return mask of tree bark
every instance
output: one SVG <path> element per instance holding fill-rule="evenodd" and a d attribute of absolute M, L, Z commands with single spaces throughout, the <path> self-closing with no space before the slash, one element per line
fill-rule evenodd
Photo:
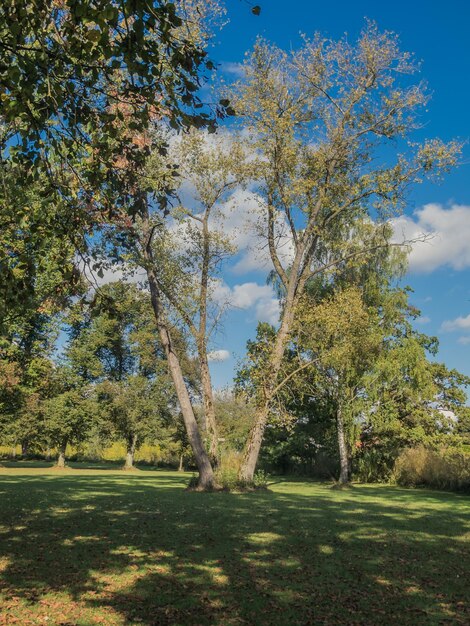
<path fill-rule="evenodd" d="M 178 471 L 181 472 L 185 471 L 184 470 L 184 464 L 183 466 L 184 460 L 184 456 L 182 453 L 180 456 Z"/>
<path fill-rule="evenodd" d="M 59 455 L 58 455 L 56 467 L 62 469 L 66 468 L 65 458 L 66 452 L 67 442 L 65 439 L 61 444 L 59 448 Z"/>
<path fill-rule="evenodd" d="M 201 379 L 205 418 L 208 429 L 210 440 L 209 449 L 209 453 L 212 463 L 218 464 L 218 431 L 215 412 L 213 396 L 213 391 L 210 371 L 207 356 L 207 350 L 199 350 L 199 359 Z"/>
<path fill-rule="evenodd" d="M 212 206 L 208 206 L 205 211 L 202 224 L 203 246 L 202 266 L 199 299 L 199 311 L 200 315 L 197 341 L 198 355 L 200 368 L 203 398 L 205 418 L 210 435 L 210 441 L 209 452 L 212 462 L 217 465 L 218 461 L 218 432 L 214 407 L 212 384 L 207 355 L 207 307 L 210 259 L 211 254 L 210 247 L 209 219 L 211 212 Z"/>
<path fill-rule="evenodd" d="M 349 456 L 346 442 L 345 433 L 344 422 L 341 405 L 339 403 L 338 405 L 336 414 L 337 428 L 338 447 L 340 460 L 340 467 L 339 484 L 347 484 L 349 481 Z"/>
<path fill-rule="evenodd" d="M 278 375 L 281 367 L 285 349 L 293 316 L 293 302 L 286 303 L 283 318 L 278 332 L 276 338 L 267 368 L 267 379 L 264 388 L 264 402 L 258 409 L 255 414 L 255 420 L 251 430 L 246 444 L 243 458 L 239 473 L 239 478 L 243 481 L 248 483 L 253 481 L 255 471 L 259 455 L 269 414 L 270 405 L 274 395 Z"/>
<path fill-rule="evenodd" d="M 150 252 L 147 247 L 146 254 L 147 267 L 146 268 L 152 304 L 161 342 L 167 358 L 168 365 L 180 406 L 189 441 L 199 470 L 198 490 L 209 490 L 217 487 L 215 478 L 210 460 L 203 443 L 191 403 L 190 397 L 184 379 L 179 359 L 173 348 L 170 334 L 167 325 L 161 302 L 161 297 L 153 267 L 153 260 Z"/>
<path fill-rule="evenodd" d="M 124 470 L 134 470 L 134 459 L 137 442 L 137 435 L 133 434 L 129 436 L 127 443 L 126 458 L 125 463 L 123 467 Z"/>
<path fill-rule="evenodd" d="M 239 473 L 239 477 L 241 481 L 249 483 L 253 482 L 254 476 L 259 455 L 269 412 L 269 404 L 267 404 L 258 410 L 255 415 L 255 422 L 250 432 L 247 443 L 245 447 L 244 455 Z"/>

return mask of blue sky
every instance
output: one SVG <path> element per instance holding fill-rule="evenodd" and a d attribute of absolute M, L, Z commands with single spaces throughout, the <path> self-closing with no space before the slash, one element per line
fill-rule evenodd
<path fill-rule="evenodd" d="M 300 45 L 299 31 L 310 35 L 317 31 L 337 39 L 346 32 L 354 40 L 368 17 L 376 21 L 381 29 L 391 30 L 399 34 L 402 48 L 413 52 L 422 63 L 421 78 L 427 81 L 433 96 L 423 120 L 425 126 L 416 137 L 439 137 L 445 140 L 470 138 L 470 46 L 468 36 L 470 24 L 470 4 L 466 0 L 395 2 L 352 1 L 318 2 L 303 0 L 259 0 L 262 10 L 259 18 L 251 14 L 249 5 L 242 0 L 227 0 L 229 22 L 218 35 L 212 58 L 226 68 L 243 60 L 244 55 L 259 34 L 287 50 Z M 438 336 L 440 341 L 439 359 L 470 376 L 470 192 L 470 146 L 466 146 L 462 166 L 447 176 L 439 185 L 428 182 L 416 188 L 410 196 L 402 226 L 407 233 L 426 232 L 436 235 L 430 243 L 412 253 L 409 271 L 403 282 L 415 289 L 410 301 L 423 311 L 418 326 L 421 331 Z M 216 387 L 230 384 L 239 359 L 243 356 L 247 339 L 254 336 L 258 317 L 268 319 L 272 313 L 271 297 L 265 286 L 266 272 L 248 264 L 245 272 L 225 271 L 223 278 L 239 306 L 229 313 L 213 348 L 224 351 L 221 356 L 225 359 L 211 364 Z"/>

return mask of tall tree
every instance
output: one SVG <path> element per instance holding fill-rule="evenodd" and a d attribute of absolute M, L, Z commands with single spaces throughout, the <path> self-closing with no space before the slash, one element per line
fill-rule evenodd
<path fill-rule="evenodd" d="M 406 140 L 415 126 L 416 112 L 428 101 L 422 85 L 411 84 L 407 78 L 417 69 L 410 55 L 400 51 L 396 36 L 387 32 L 381 33 L 369 22 L 354 46 L 345 39 L 335 42 L 316 35 L 312 40 L 306 39 L 301 50 L 287 53 L 261 40 L 247 59 L 244 78 L 234 89 L 235 107 L 260 158 L 257 167 L 260 193 L 263 199 L 264 240 L 269 250 L 273 266 L 284 291 L 281 320 L 269 354 L 269 374 L 264 383 L 263 399 L 248 440 L 240 476 L 243 480 L 252 481 L 280 371 L 298 305 L 308 281 L 345 259 L 362 256 L 366 260 L 368 251 L 388 244 L 387 236 L 379 238 L 375 230 L 371 241 L 359 249 L 352 246 L 347 236 L 355 218 L 368 215 L 372 219 L 384 220 L 401 208 L 409 186 L 445 170 L 456 162 L 460 147 L 455 143 L 445 144 L 438 140 L 427 141 L 412 153 L 405 143 L 403 151 L 390 166 L 375 158 L 387 142 Z M 290 254 L 286 254 L 286 239 L 290 246 Z"/>
<path fill-rule="evenodd" d="M 315 362 L 317 393 L 321 389 L 334 409 L 340 465 L 339 483 L 344 484 L 350 480 L 350 439 L 349 435 L 358 416 L 357 401 L 364 393 L 364 377 L 372 368 L 380 350 L 383 334 L 378 313 L 365 304 L 361 291 L 357 287 L 351 286 L 327 298 L 316 306 L 307 300 L 301 303 L 295 325 L 296 333 L 301 348 L 312 355 L 303 358 L 310 358 Z"/>
<path fill-rule="evenodd" d="M 209 135 L 194 131 L 180 138 L 173 138 L 173 144 L 168 156 L 170 162 L 177 162 L 181 185 L 181 201 L 171 212 L 171 221 L 154 236 L 153 247 L 155 259 L 160 269 L 158 280 L 170 316 L 185 328 L 192 340 L 199 366 L 204 411 L 203 415 L 210 435 L 210 453 L 213 460 L 217 460 L 218 436 L 212 384 L 208 358 L 212 336 L 216 332 L 225 308 L 224 303 L 218 304 L 214 297 L 223 265 L 229 256 L 236 253 L 236 249 L 224 231 L 227 207 L 231 194 L 248 176 L 247 156 L 240 142 L 233 136 L 226 133 Z"/>

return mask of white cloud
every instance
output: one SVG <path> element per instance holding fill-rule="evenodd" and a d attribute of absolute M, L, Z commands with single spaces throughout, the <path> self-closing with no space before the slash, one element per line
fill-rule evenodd
<path fill-rule="evenodd" d="M 208 353 L 208 360 L 211 362 L 222 362 L 227 360 L 230 358 L 230 354 L 228 350 L 224 349 L 219 349 L 221 350 L 215 350 Z"/>
<path fill-rule="evenodd" d="M 221 62 L 220 65 L 220 70 L 222 73 L 229 74 L 237 78 L 243 78 L 245 74 L 244 64 L 236 62 Z"/>
<path fill-rule="evenodd" d="M 256 316 L 259 321 L 264 321 L 268 322 L 273 325 L 276 325 L 279 321 L 280 308 L 278 300 L 273 298 L 267 299 L 262 299 L 257 303 L 256 308 Z"/>
<path fill-rule="evenodd" d="M 431 318 L 427 316 L 421 316 L 417 318 L 416 318 L 415 322 L 422 325 L 427 324 L 431 321 Z"/>
<path fill-rule="evenodd" d="M 441 327 L 443 331 L 468 330 L 470 331 L 470 314 L 465 317 L 459 317 L 453 320 L 448 320 L 444 321 Z"/>
<path fill-rule="evenodd" d="M 464 332 L 469 334 L 462 335 L 457 339 L 457 343 L 464 345 L 470 345 L 470 314 L 465 317 L 460 316 L 453 320 L 447 320 L 443 322 L 441 326 L 441 330 L 449 332 L 456 331 Z"/>
<path fill-rule="evenodd" d="M 222 281 L 217 281 L 212 288 L 212 300 L 221 307 L 232 307 L 244 310 L 253 310 L 257 321 L 266 321 L 272 324 L 276 324 L 279 319 L 279 303 L 275 295 L 272 287 L 268 285 L 261 285 L 255 282 L 248 282 L 234 285 L 232 288 Z"/>
<path fill-rule="evenodd" d="M 234 286 L 232 292 L 233 296 L 232 301 L 233 306 L 245 309 L 250 308 L 261 300 L 271 299 L 273 295 L 273 292 L 271 287 L 267 285 L 260 285 L 254 282 L 249 282 Z"/>
<path fill-rule="evenodd" d="M 393 220 L 396 241 L 407 241 L 425 237 L 426 241 L 413 243 L 409 258 L 410 270 L 417 272 L 427 273 L 443 266 L 449 266 L 457 271 L 470 267 L 470 206 L 454 204 L 448 209 L 439 204 L 427 204 L 415 212 L 413 217 L 403 216 Z"/>

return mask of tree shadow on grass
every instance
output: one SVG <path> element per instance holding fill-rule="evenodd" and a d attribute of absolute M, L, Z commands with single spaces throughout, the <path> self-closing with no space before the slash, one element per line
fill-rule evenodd
<path fill-rule="evenodd" d="M 0 475 L 0 579 L 7 616 L 20 615 L 20 623 L 42 618 L 45 610 L 54 624 L 279 624 L 359 624 L 395 623 L 397 614 L 402 624 L 468 623 L 467 587 L 464 534 L 469 530 L 468 499 L 454 495 L 384 487 L 358 486 L 349 492 L 332 492 L 327 485 L 293 483 L 276 485 L 276 492 L 198 494 L 184 491 L 185 478 L 176 472 L 86 475 Z"/>
<path fill-rule="evenodd" d="M 16 460 L 6 459 L 0 459 L 1 467 L 5 468 L 14 469 L 24 469 L 28 468 L 35 469 L 40 469 L 49 468 L 54 465 L 54 461 L 38 460 L 34 460 L 20 459 Z"/>

